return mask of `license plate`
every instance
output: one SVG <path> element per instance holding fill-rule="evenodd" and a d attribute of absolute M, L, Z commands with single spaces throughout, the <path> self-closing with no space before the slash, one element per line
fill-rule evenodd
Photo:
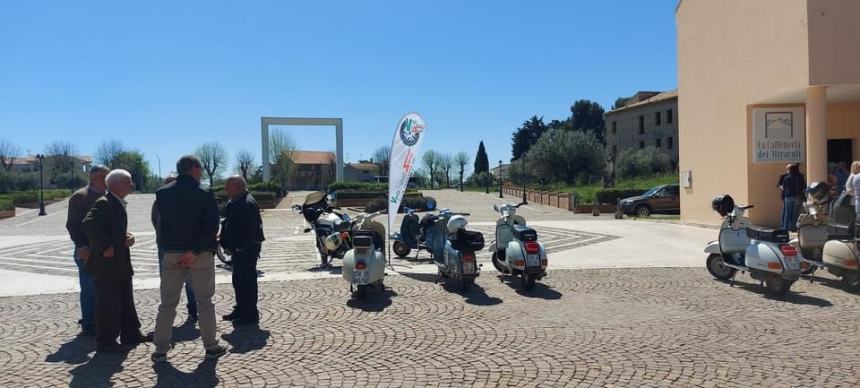
<path fill-rule="evenodd" d="M 527 266 L 532 267 L 536 267 L 540 266 L 540 259 L 538 255 L 528 255 L 527 258 Z"/>
<path fill-rule="evenodd" d="M 475 263 L 473 262 L 465 262 L 463 266 L 463 270 L 464 274 L 474 274 L 476 271 Z"/>
<path fill-rule="evenodd" d="M 786 270 L 795 271 L 800 270 L 800 260 L 796 257 L 785 257 L 784 262 L 785 260 L 785 266 Z"/>
<path fill-rule="evenodd" d="M 353 274 L 353 283 L 361 285 L 365 285 L 369 283 L 369 273 L 365 271 L 354 271 Z"/>

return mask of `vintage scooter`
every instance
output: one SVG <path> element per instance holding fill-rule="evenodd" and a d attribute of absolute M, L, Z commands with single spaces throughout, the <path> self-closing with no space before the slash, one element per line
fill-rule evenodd
<path fill-rule="evenodd" d="M 538 241 L 536 231 L 526 226 L 526 221 L 523 217 L 516 214 L 517 209 L 523 203 L 516 205 L 507 204 L 500 206 L 494 204 L 493 208 L 501 214 L 496 223 L 495 235 L 496 239 L 491 245 L 493 266 L 502 274 L 508 274 L 514 278 L 519 278 L 523 289 L 528 290 L 533 288 L 536 280 L 540 280 L 546 276 L 546 270 L 548 266 L 548 258 L 543 244 Z"/>
<path fill-rule="evenodd" d="M 384 249 L 385 226 L 373 219 L 387 213 L 386 209 L 374 213 L 357 215 L 350 223 L 352 228 L 352 248 L 347 251 L 343 258 L 342 277 L 350 283 L 350 290 L 356 298 L 361 299 L 365 298 L 368 289 L 374 287 L 382 291 L 384 290 L 385 267 L 386 263 Z"/>
<path fill-rule="evenodd" d="M 730 280 L 733 287 L 737 271 L 748 272 L 752 278 L 764 282 L 770 295 L 784 296 L 800 275 L 802 259 L 795 247 L 789 243 L 788 231 L 763 229 L 753 226 L 745 215 L 745 211 L 753 207 L 752 205 L 736 205 L 731 196 L 726 194 L 716 197 L 712 202 L 712 208 L 723 217 L 718 240 L 709 242 L 705 250 L 708 255 L 705 266 L 712 276 L 721 280 Z"/>
<path fill-rule="evenodd" d="M 393 252 L 400 258 L 404 258 L 408 256 L 412 249 L 421 249 L 421 245 L 423 245 L 423 241 L 419 241 L 420 231 L 420 225 L 419 218 L 414 209 L 408 208 L 404 208 L 404 217 L 401 223 L 400 232 L 391 234 Z"/>
<path fill-rule="evenodd" d="M 807 200 L 804 204 L 803 211 L 798 221 L 798 238 L 793 242 L 803 255 L 805 262 L 811 265 L 808 271 L 812 276 L 810 281 L 814 281 L 815 270 L 823 269 L 840 278 L 844 289 L 853 292 L 860 291 L 860 268 L 858 264 L 857 247 L 854 235 L 850 233 L 849 228 L 839 227 L 845 224 L 854 222 L 853 204 L 848 201 L 838 199 L 832 211 L 837 219 L 832 224 L 829 217 L 824 214 L 824 208 L 829 192 L 829 186 L 822 182 L 813 182 L 806 191 Z"/>

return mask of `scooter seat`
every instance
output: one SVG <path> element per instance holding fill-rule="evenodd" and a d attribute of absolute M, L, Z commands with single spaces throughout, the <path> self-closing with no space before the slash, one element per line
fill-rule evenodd
<path fill-rule="evenodd" d="M 537 241 L 537 234 L 535 230 L 531 228 L 524 225 L 516 224 L 513 227 L 513 232 L 516 239 L 520 241 Z"/>
<path fill-rule="evenodd" d="M 761 229 L 749 227 L 747 230 L 747 236 L 751 239 L 762 241 L 778 243 L 789 243 L 789 235 L 788 231 L 781 229 Z"/>

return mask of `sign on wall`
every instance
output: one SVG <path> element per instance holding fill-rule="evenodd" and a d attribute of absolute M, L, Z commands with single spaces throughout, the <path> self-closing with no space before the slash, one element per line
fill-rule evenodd
<path fill-rule="evenodd" d="M 794 108 L 754 108 L 752 114 L 753 138 L 753 163 L 799 163 L 804 161 L 805 155 L 805 111 L 801 106 Z"/>

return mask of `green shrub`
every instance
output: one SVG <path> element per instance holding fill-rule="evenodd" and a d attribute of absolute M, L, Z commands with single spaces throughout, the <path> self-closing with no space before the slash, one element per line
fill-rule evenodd
<path fill-rule="evenodd" d="M 24 203 L 33 203 L 39 201 L 39 196 L 38 192 L 34 191 L 27 191 L 25 192 L 14 192 L 10 193 L 14 204 L 18 205 Z"/>
<path fill-rule="evenodd" d="M 375 199 L 369 202 L 365 207 L 365 212 L 369 213 L 373 213 L 385 209 L 387 209 L 388 203 L 386 199 L 382 198 L 383 199 Z"/>
<path fill-rule="evenodd" d="M 617 203 L 617 200 L 635 196 L 641 195 L 649 189 L 645 188 L 643 189 L 602 189 L 596 191 L 596 200 L 600 203 L 613 204 Z"/>
<path fill-rule="evenodd" d="M 260 201 L 271 201 L 275 200 L 276 196 L 276 194 L 272 192 L 264 191 L 254 191 L 250 193 L 254 198 L 255 200 Z"/>
<path fill-rule="evenodd" d="M 364 182 L 333 182 L 327 187 L 330 192 L 336 191 L 338 192 L 344 190 L 371 192 L 388 192 L 388 183 Z"/>
<path fill-rule="evenodd" d="M 261 182 L 250 184 L 248 186 L 248 190 L 252 192 L 272 192 L 277 193 L 282 192 L 278 184 L 270 181 L 271 182 Z"/>
<path fill-rule="evenodd" d="M 14 210 L 15 208 L 14 204 L 11 199 L 12 198 L 0 198 L 0 211 L 5 211 Z"/>
<path fill-rule="evenodd" d="M 616 162 L 616 171 L 618 176 L 624 178 L 640 176 L 646 176 L 668 172 L 673 169 L 670 157 L 665 153 L 653 147 L 647 147 L 645 148 L 636 150 L 630 149 L 621 152 Z"/>

